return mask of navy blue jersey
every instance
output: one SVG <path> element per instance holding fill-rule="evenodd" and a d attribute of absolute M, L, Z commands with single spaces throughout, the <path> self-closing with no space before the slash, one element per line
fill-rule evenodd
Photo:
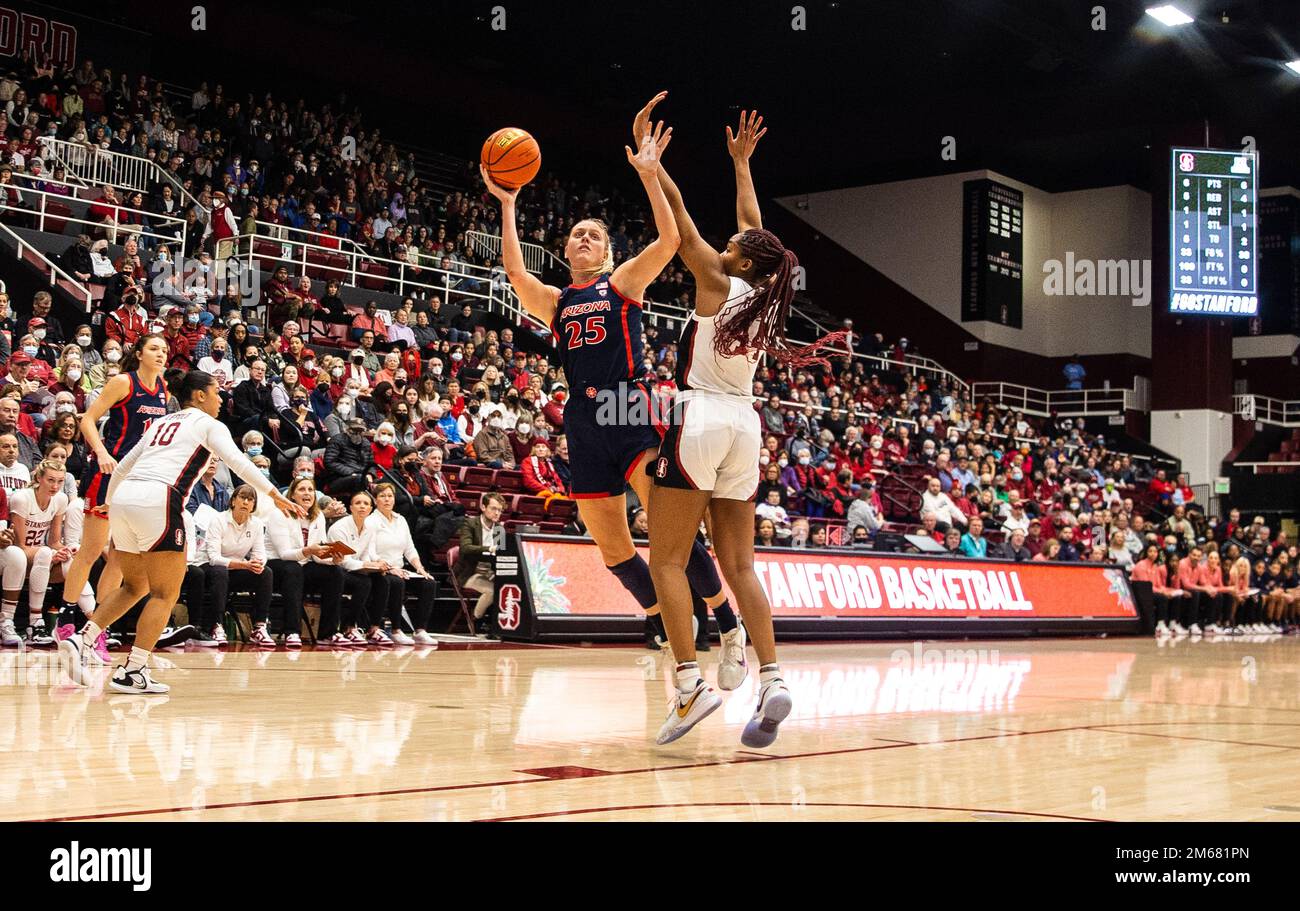
<path fill-rule="evenodd" d="M 640 304 L 625 297 L 612 285 L 609 273 L 603 273 L 585 284 L 568 286 L 561 293 L 551 327 L 570 389 L 585 387 L 608 387 L 637 378 L 645 371 L 639 369 L 644 346 Z"/>
<path fill-rule="evenodd" d="M 167 394 L 164 382 L 159 378 L 152 390 L 144 386 L 136 372 L 130 372 L 131 394 L 109 409 L 107 423 L 102 437 L 105 448 L 115 460 L 121 460 L 140 439 L 151 423 L 167 414 Z"/>

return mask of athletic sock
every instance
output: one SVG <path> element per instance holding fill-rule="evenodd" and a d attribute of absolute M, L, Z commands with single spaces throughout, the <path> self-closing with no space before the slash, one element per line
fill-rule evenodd
<path fill-rule="evenodd" d="M 718 624 L 720 634 L 725 634 L 737 628 L 737 620 L 735 612 L 731 607 L 728 601 L 724 600 L 721 604 L 716 607 L 712 608 L 712 612 Z"/>
<path fill-rule="evenodd" d="M 151 654 L 148 650 L 138 647 L 132 647 L 125 669 L 129 672 L 141 670 L 147 666 Z"/>
<path fill-rule="evenodd" d="M 702 679 L 700 673 L 698 661 L 680 663 L 676 667 L 676 677 L 679 694 L 684 696 L 694 692 Z"/>
<path fill-rule="evenodd" d="M 11 620 L 15 617 L 18 602 L 15 600 L 6 600 L 0 601 L 0 618 L 7 620 Z"/>
<path fill-rule="evenodd" d="M 782 681 L 779 664 L 775 663 L 760 666 L 759 676 L 760 690 L 772 683 Z"/>
<path fill-rule="evenodd" d="M 103 630 L 96 624 L 92 621 L 88 620 L 81 633 L 83 645 L 87 647 L 93 647 L 100 634 Z"/>

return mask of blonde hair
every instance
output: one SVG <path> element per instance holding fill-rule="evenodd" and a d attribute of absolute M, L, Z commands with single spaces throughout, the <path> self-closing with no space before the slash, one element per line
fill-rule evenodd
<path fill-rule="evenodd" d="M 579 223 L 590 222 L 600 227 L 604 237 L 606 247 L 604 259 L 594 274 L 601 274 L 613 271 L 614 265 L 614 260 L 609 228 L 605 222 L 598 218 L 585 218 L 580 220 L 570 229 L 569 238 Z"/>
<path fill-rule="evenodd" d="M 47 458 L 39 462 L 32 474 L 31 480 L 29 481 L 28 488 L 33 489 L 37 487 L 44 475 L 50 471 L 58 471 L 66 474 L 67 469 L 65 465 L 53 460 Z"/>

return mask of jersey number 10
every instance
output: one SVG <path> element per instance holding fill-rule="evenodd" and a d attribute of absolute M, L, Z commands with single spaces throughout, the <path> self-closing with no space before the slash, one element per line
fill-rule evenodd
<path fill-rule="evenodd" d="M 180 426 L 180 422 L 174 422 L 161 427 L 154 437 L 150 444 L 152 446 L 165 446 L 170 444 L 178 431 Z"/>

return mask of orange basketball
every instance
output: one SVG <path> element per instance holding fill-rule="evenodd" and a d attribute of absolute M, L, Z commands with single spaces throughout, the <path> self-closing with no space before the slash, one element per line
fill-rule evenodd
<path fill-rule="evenodd" d="M 481 162 L 486 168 L 492 180 L 499 185 L 508 189 L 515 189 L 531 181 L 539 171 L 541 159 L 540 148 L 535 139 L 526 131 L 518 128 L 503 128 L 493 133 L 484 143 L 481 153 Z"/>

